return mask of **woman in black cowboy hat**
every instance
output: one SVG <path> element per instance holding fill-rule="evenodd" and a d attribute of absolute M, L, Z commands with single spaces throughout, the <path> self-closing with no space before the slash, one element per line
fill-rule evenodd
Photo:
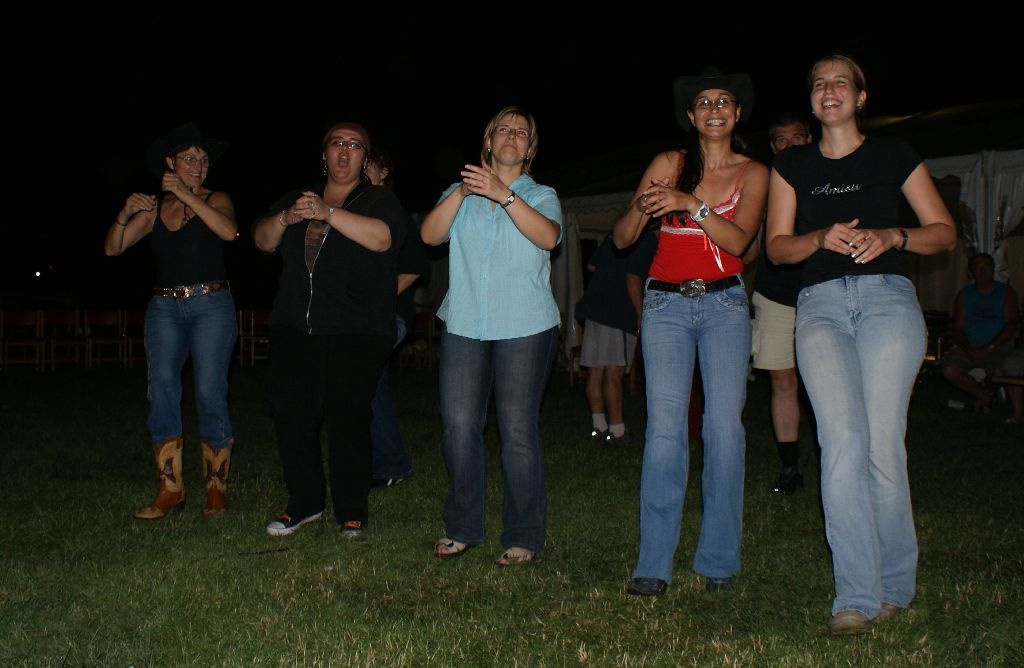
<path fill-rule="evenodd" d="M 204 516 L 220 515 L 226 508 L 225 485 L 229 469 L 233 430 L 228 411 L 228 369 L 237 334 L 237 322 L 223 258 L 223 243 L 233 240 L 237 234 L 233 203 L 226 193 L 213 191 L 203 186 L 211 163 L 225 152 L 227 143 L 206 136 L 192 123 L 178 126 L 152 143 L 147 150 L 147 165 L 161 180 L 161 196 L 136 192 L 128 197 L 107 234 L 104 251 L 110 256 L 119 255 L 152 232 L 151 243 L 157 259 L 156 284 L 145 316 L 145 343 L 148 365 L 150 411 L 148 422 L 159 475 L 159 489 L 152 503 L 134 513 L 138 519 L 159 519 L 185 502 L 182 473 L 181 371 L 187 357 L 192 356 L 207 496 Z"/>
<path fill-rule="evenodd" d="M 703 518 L 693 569 L 705 577 L 708 590 L 728 588 L 739 570 L 745 445 L 741 414 L 744 405 L 751 332 L 741 259 L 762 221 L 768 185 L 768 169 L 744 156 L 735 135 L 736 126 L 752 110 L 752 85 L 748 74 L 727 75 L 710 67 L 697 76 L 679 77 L 675 82 L 676 115 L 681 126 L 689 132 L 685 150 L 663 152 L 653 159 L 634 195 L 632 206 L 616 223 L 613 234 L 619 248 L 633 244 L 651 218 L 660 218 L 659 244 L 646 287 L 641 331 L 647 379 L 648 415 L 641 484 L 640 553 L 628 591 L 638 595 L 662 594 L 671 578 L 673 558 L 678 539 L 688 464 L 687 411 L 696 355 L 699 359 L 706 403 L 704 418 Z"/>

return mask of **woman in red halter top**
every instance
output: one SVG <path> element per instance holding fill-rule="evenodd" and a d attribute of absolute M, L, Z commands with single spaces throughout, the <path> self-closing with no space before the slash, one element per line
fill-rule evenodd
<path fill-rule="evenodd" d="M 768 169 L 742 155 L 733 131 L 752 106 L 752 83 L 746 74 L 725 75 L 710 67 L 697 77 L 680 77 L 675 81 L 676 116 L 690 138 L 686 149 L 657 155 L 642 178 L 631 207 L 615 225 L 614 238 L 619 248 L 632 245 L 651 218 L 660 218 L 659 246 L 646 285 L 641 332 L 647 382 L 648 414 L 641 484 L 640 551 L 628 592 L 639 595 L 662 594 L 671 578 L 673 558 L 678 539 L 688 465 L 687 416 L 695 359 L 698 355 L 706 400 L 703 432 L 704 458 L 703 482 L 704 512 L 693 569 L 705 577 L 708 590 L 728 588 L 739 570 L 745 445 L 741 414 L 744 404 L 751 336 L 747 297 L 740 275 L 743 267 L 741 257 L 753 238 L 762 219 L 768 185 Z"/>

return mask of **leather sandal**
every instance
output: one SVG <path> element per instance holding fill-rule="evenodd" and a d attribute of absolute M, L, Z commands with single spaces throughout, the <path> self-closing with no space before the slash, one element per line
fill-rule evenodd
<path fill-rule="evenodd" d="M 520 547 L 514 547 L 506 549 L 501 556 L 496 560 L 496 564 L 503 567 L 515 564 L 521 564 L 533 560 L 536 552 Z"/>
<path fill-rule="evenodd" d="M 465 543 L 459 542 L 445 537 L 436 541 L 435 546 L 435 555 L 442 559 L 453 559 L 460 556 L 473 546 Z"/>

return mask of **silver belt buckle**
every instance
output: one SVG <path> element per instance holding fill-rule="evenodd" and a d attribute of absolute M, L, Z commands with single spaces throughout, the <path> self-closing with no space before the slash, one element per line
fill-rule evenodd
<path fill-rule="evenodd" d="M 702 296 L 706 294 L 706 285 L 704 279 L 689 279 L 681 284 L 680 289 L 681 294 L 687 297 L 691 297 Z"/>
<path fill-rule="evenodd" d="M 182 298 L 190 298 L 196 295 L 196 288 L 193 286 L 184 286 L 182 290 Z"/>

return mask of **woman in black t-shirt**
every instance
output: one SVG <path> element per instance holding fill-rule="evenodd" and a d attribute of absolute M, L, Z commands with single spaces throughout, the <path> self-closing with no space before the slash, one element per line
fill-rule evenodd
<path fill-rule="evenodd" d="M 323 515 L 327 500 L 320 436 L 322 424 L 327 430 L 329 482 L 335 517 L 345 538 L 360 537 L 368 520 L 368 499 L 371 475 L 371 399 L 395 338 L 396 254 L 406 235 L 406 216 L 395 194 L 364 179 L 363 172 L 372 143 L 364 126 L 350 122 L 332 124 L 320 144 L 325 181 L 286 193 L 253 226 L 253 239 L 260 251 L 279 253 L 282 259 L 281 277 L 270 320 L 270 359 L 271 403 L 288 498 L 284 512 L 265 526 L 269 536 L 287 536 Z"/>
<path fill-rule="evenodd" d="M 768 219 L 768 255 L 774 263 L 805 262 L 796 318 L 797 360 L 817 417 L 822 454 L 822 495 L 828 540 L 832 550 L 836 592 L 829 629 L 832 634 L 863 633 L 907 607 L 915 595 L 917 548 L 911 508 L 904 441 L 910 392 L 924 353 L 926 332 L 915 290 L 904 267 L 901 252 L 936 253 L 955 245 L 955 227 L 921 159 L 901 141 L 865 137 L 857 122 L 867 98 L 864 76 L 858 64 L 844 56 L 831 56 L 818 61 L 810 72 L 811 106 L 823 126 L 820 143 L 794 147 L 778 155 L 771 176 Z M 922 226 L 912 229 L 899 228 L 897 213 L 901 195 L 907 198 Z"/>

